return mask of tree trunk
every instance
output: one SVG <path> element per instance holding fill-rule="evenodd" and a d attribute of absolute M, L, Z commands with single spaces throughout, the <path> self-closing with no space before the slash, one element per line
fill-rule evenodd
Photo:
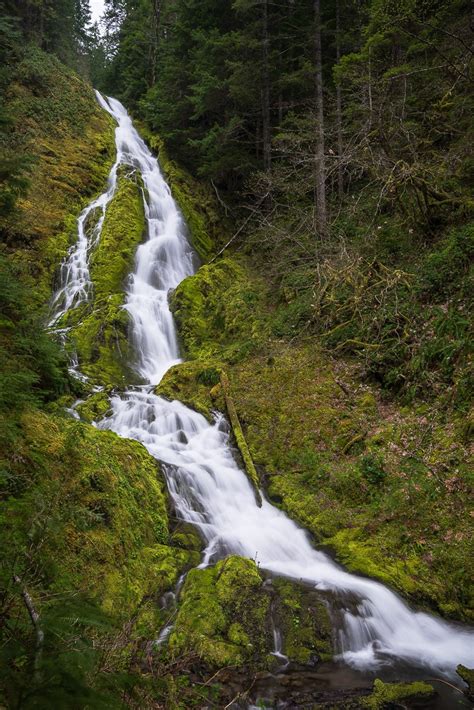
<path fill-rule="evenodd" d="M 324 149 L 324 112 L 323 95 L 321 29 L 320 0 L 314 0 L 314 9 L 315 31 L 314 39 L 315 53 L 315 92 L 317 125 L 316 129 L 317 133 L 316 138 L 316 168 L 315 172 L 316 182 L 315 196 L 316 218 L 316 228 L 319 236 L 325 236 L 327 228 L 326 187 L 326 175 Z"/>
<path fill-rule="evenodd" d="M 151 88 L 156 82 L 156 72 L 157 56 L 159 37 L 159 31 L 161 11 L 161 0 L 152 0 L 151 34 L 149 60 L 150 64 L 149 85 Z"/>
<path fill-rule="evenodd" d="M 262 103 L 263 161 L 264 170 L 267 171 L 271 168 L 271 137 L 270 114 L 270 97 L 269 64 L 269 48 L 268 25 L 268 0 L 264 0 L 263 7 L 263 39 L 262 43 L 263 59 L 263 72 Z"/>
<path fill-rule="evenodd" d="M 341 87 L 338 81 L 336 88 L 336 111 L 337 133 L 338 159 L 337 177 L 338 179 L 338 197 L 340 201 L 342 199 L 344 190 L 342 161 L 343 153 L 342 124 L 342 102 Z M 340 27 L 339 0 L 336 0 L 336 59 L 339 63 L 341 54 L 340 41 Z"/>

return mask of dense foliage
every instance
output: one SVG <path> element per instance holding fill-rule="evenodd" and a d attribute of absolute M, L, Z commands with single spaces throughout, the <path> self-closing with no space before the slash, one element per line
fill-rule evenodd
<path fill-rule="evenodd" d="M 0 521 L 7 544 L 0 545 L 0 705 L 15 707 L 198 707 L 233 702 L 233 682 L 216 687 L 214 668 L 231 661 L 269 668 L 272 622 L 277 617 L 288 656 L 298 664 L 332 655 L 324 606 L 287 580 L 268 588 L 253 561 L 231 558 L 210 569 L 193 571 L 183 588 L 179 609 L 160 608 L 162 594 L 199 560 L 200 541 L 190 528 L 169 520 L 157 466 L 142 447 L 87 425 L 108 412 L 110 388 L 120 386 L 129 361 L 122 285 L 144 225 L 139 183 L 133 174 L 119 174 L 119 188 L 108 209 L 100 244 L 90 258 L 94 297 L 70 317 L 71 343 L 81 360 L 81 369 L 105 389 L 92 395 L 68 375 L 65 356 L 43 326 L 56 268 L 74 238 L 76 217 L 84 203 L 104 187 L 113 152 L 113 126 L 78 73 L 122 101 L 142 122 L 143 134 L 157 153 L 205 266 L 179 286 L 170 299 L 188 362 L 170 369 L 158 393 L 184 402 L 210 417 L 215 408 L 225 411 L 221 372 L 225 368 L 247 448 L 272 500 L 333 549 L 349 568 L 379 579 L 413 599 L 457 618 L 470 619 L 467 502 L 470 470 L 465 448 L 472 436 L 472 318 L 474 231 L 472 189 L 472 27 L 468 0 L 107 0 L 103 34 L 90 25 L 88 0 L 3 0 L 0 23 Z M 149 643 L 171 615 L 176 617 L 168 654 Z M 377 683 L 371 708 L 393 699 L 394 688 Z M 81 423 L 65 414 L 79 394 Z M 236 230 L 222 259 L 226 219 Z"/>
<path fill-rule="evenodd" d="M 110 0 L 108 7 L 107 63 L 102 68 L 102 81 L 163 137 L 171 153 L 198 175 L 210 181 L 242 227 L 238 241 L 261 265 L 274 285 L 278 310 L 273 333 L 281 337 L 314 334 L 329 348 L 364 360 L 367 376 L 407 398 L 446 391 L 457 404 L 467 401 L 470 390 L 468 371 L 470 258 L 472 254 L 472 68 L 472 33 L 469 3 L 464 0 L 429 3 L 413 0 L 396 3 L 373 0 L 343 0 L 270 3 L 266 0 L 154 0 Z"/>

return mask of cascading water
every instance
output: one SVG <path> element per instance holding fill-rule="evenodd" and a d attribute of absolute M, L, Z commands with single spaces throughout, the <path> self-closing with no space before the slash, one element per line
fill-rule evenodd
<path fill-rule="evenodd" d="M 425 666 L 451 677 L 458 663 L 474 665 L 473 632 L 424 613 L 414 611 L 382 584 L 347 573 L 324 554 L 311 546 L 308 535 L 279 510 L 264 499 L 261 509 L 257 506 L 252 486 L 233 458 L 226 423 L 220 414 L 212 425 L 204 417 L 176 401 L 171 402 L 153 394 L 153 389 L 170 366 L 180 361 L 175 327 L 168 305 L 167 292 L 194 271 L 194 256 L 186 237 L 186 227 L 154 158 L 135 130 L 123 106 L 117 100 L 100 98 L 100 103 L 117 121 L 117 161 L 134 165 L 141 173 L 145 188 L 144 199 L 149 238 L 137 250 L 134 271 L 127 286 L 125 307 L 130 315 L 132 336 L 138 359 L 136 370 L 147 384 L 111 398 L 112 413 L 97 426 L 140 441 L 156 459 L 163 462 L 169 489 L 179 517 L 197 526 L 206 542 L 204 564 L 228 554 L 236 554 L 257 560 L 261 568 L 276 574 L 303 581 L 333 594 L 344 608 L 339 635 L 340 657 L 355 668 L 372 669 L 400 658 L 416 666 Z M 63 286 L 65 303 L 73 303 L 66 281 Z"/>
<path fill-rule="evenodd" d="M 108 177 L 107 189 L 84 209 L 80 215 L 77 222 L 78 237 L 75 243 L 70 249 L 68 257 L 61 266 L 60 275 L 60 285 L 53 298 L 51 306 L 51 316 L 49 324 L 53 328 L 68 311 L 87 301 L 92 287 L 89 270 L 89 256 L 100 237 L 106 209 L 115 192 L 117 181 L 117 168 L 125 159 L 123 149 L 126 144 L 122 137 L 122 127 L 119 120 L 116 132 L 117 155 Z M 99 217 L 92 229 L 89 225 L 90 218 L 94 216 L 98 209 Z M 97 94 L 98 100 L 102 107 L 107 108 L 101 96 Z M 76 369 L 75 362 L 72 369 Z"/>

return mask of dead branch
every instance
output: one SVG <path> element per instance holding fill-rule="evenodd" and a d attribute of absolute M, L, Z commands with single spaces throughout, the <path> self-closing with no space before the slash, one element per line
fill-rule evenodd
<path fill-rule="evenodd" d="M 35 654 L 33 666 L 34 672 L 34 679 L 37 683 L 40 679 L 40 672 L 43 648 L 44 644 L 44 633 L 41 626 L 40 616 L 35 607 L 32 599 L 26 588 L 22 586 L 22 583 L 20 579 L 17 575 L 13 575 L 13 579 L 20 589 L 20 592 L 28 612 L 36 634 L 36 641 Z"/>

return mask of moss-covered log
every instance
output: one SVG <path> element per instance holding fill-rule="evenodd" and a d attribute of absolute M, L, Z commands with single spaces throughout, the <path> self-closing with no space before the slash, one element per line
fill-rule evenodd
<path fill-rule="evenodd" d="M 224 394 L 228 414 L 235 440 L 243 460 L 246 473 L 254 489 L 257 504 L 261 507 L 262 503 L 258 475 L 249 450 L 237 413 L 231 393 L 229 380 L 226 373 L 222 370 L 221 375 L 221 384 Z"/>
<path fill-rule="evenodd" d="M 425 702 L 434 696 L 434 689 L 430 684 L 423 682 L 401 683 L 385 683 L 378 679 L 375 679 L 373 691 L 371 695 L 361 700 L 361 707 L 371 710 L 382 710 L 396 706 L 402 703 L 404 708 L 408 702 L 410 707 L 412 702 L 423 701 Z"/>

